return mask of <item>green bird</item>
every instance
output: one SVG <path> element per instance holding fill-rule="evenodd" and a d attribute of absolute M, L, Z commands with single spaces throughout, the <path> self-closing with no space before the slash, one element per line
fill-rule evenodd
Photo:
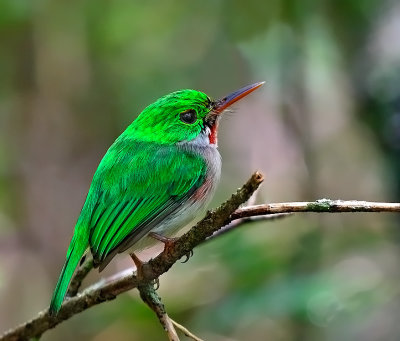
<path fill-rule="evenodd" d="M 197 213 L 205 207 L 212 197 L 219 179 L 221 170 L 221 158 L 217 148 L 217 136 L 219 120 L 223 111 L 232 104 L 261 86 L 265 82 L 259 82 L 245 87 L 219 100 L 212 100 L 205 93 L 194 90 L 180 90 L 162 97 L 144 109 L 141 113 L 115 141 L 108 150 L 96 170 L 86 199 L 75 227 L 74 233 L 67 252 L 65 262 L 52 297 L 49 312 L 55 316 L 60 309 L 73 274 L 81 258 L 87 249 L 91 250 L 95 267 L 102 271 L 116 254 L 126 251 L 132 252 L 152 245 L 151 238 L 172 236 L 196 217 Z"/>

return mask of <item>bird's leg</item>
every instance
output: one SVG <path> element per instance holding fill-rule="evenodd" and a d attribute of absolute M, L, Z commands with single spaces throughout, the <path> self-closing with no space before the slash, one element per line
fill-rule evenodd
<path fill-rule="evenodd" d="M 150 232 L 149 235 L 151 237 L 155 239 L 164 243 L 164 251 L 165 253 L 169 253 L 174 244 L 178 238 L 169 238 L 154 232 Z M 189 258 L 193 256 L 193 250 L 191 250 L 185 255 L 186 259 L 181 263 L 186 263 L 189 259 Z"/>
<path fill-rule="evenodd" d="M 143 263 L 133 252 L 129 254 L 131 258 L 135 264 L 137 269 L 136 274 L 136 275 L 139 280 L 142 279 L 143 279 Z"/>
<path fill-rule="evenodd" d="M 178 238 L 169 238 L 154 232 L 150 232 L 149 235 L 151 237 L 163 243 L 164 243 L 164 251 L 165 253 L 169 253 L 174 244 L 177 239 Z"/>

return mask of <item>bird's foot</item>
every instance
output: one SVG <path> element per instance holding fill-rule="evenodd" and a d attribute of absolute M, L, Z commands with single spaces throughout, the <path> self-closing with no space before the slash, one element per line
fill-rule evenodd
<path fill-rule="evenodd" d="M 186 257 L 185 260 L 184 260 L 180 263 L 184 263 L 188 262 L 188 260 L 192 257 L 194 252 L 192 251 L 194 250 L 190 250 L 185 256 Z"/>
<path fill-rule="evenodd" d="M 131 253 L 129 254 L 134 263 L 135 263 L 136 267 L 136 275 L 138 279 L 142 279 L 143 277 L 143 265 L 144 263 L 133 253 Z"/>
<path fill-rule="evenodd" d="M 150 232 L 152 233 L 149 233 L 149 236 L 155 239 L 164 243 L 164 252 L 169 254 L 171 249 L 175 243 L 177 239 L 178 238 L 170 238 L 166 237 L 154 232 Z M 182 263 L 186 263 L 193 255 L 193 250 L 191 250 L 184 256 L 186 257 L 184 261 L 182 261 Z"/>
<path fill-rule="evenodd" d="M 154 232 L 150 232 L 149 235 L 151 237 L 163 243 L 164 243 L 164 252 L 169 254 L 171 249 L 175 243 L 177 239 L 178 238 L 169 238 Z"/>

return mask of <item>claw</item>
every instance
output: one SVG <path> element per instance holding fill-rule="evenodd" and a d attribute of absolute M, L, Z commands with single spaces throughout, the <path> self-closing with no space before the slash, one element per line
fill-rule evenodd
<path fill-rule="evenodd" d="M 188 260 L 192 257 L 194 252 L 192 251 L 194 250 L 190 250 L 185 256 L 186 257 L 185 260 L 184 260 L 180 263 L 184 263 L 188 262 Z"/>

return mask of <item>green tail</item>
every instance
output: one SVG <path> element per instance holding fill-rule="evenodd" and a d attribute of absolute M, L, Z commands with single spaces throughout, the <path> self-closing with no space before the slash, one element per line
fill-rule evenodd
<path fill-rule="evenodd" d="M 77 238 L 75 233 L 71 241 L 67 254 L 65 263 L 63 267 L 51 300 L 49 311 L 50 315 L 55 316 L 60 309 L 67 291 L 70 282 L 74 272 L 77 266 L 87 247 L 87 241 L 78 240 L 83 238 Z"/>

